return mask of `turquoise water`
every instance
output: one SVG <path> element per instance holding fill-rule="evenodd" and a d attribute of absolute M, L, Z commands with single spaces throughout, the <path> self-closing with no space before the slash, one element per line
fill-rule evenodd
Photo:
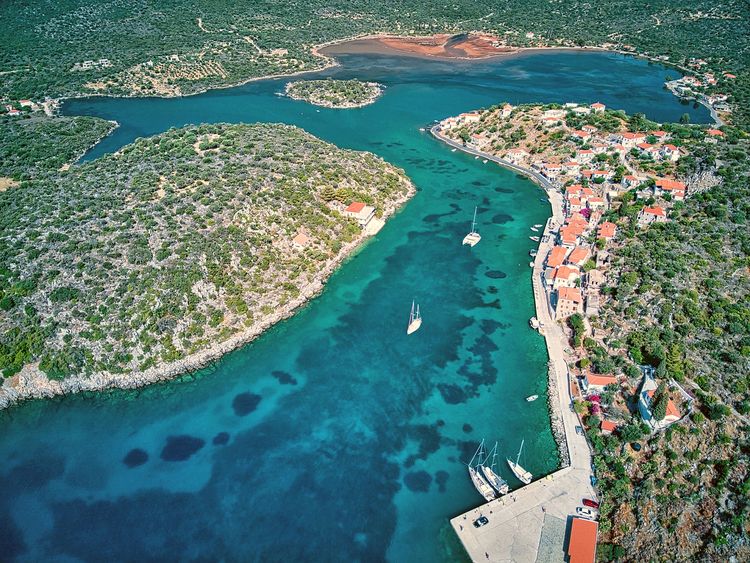
<path fill-rule="evenodd" d="M 475 63 L 448 63 L 403 57 L 349 55 L 325 75 L 379 80 L 387 85 L 386 94 L 372 106 L 356 110 L 326 110 L 276 96 L 286 81 L 270 80 L 184 99 L 90 99 L 67 102 L 64 112 L 117 119 L 122 126 L 87 155 L 92 159 L 139 137 L 188 123 L 277 121 L 295 124 L 339 146 L 373 151 L 405 169 L 420 190 L 413 200 L 329 280 L 326 291 L 293 317 L 200 373 L 134 392 L 121 391 L 26 404 L 0 415 L 0 560 L 148 560 L 157 559 L 431 561 L 456 559 L 461 553 L 447 527 L 447 519 L 481 503 L 463 467 L 482 438 L 498 443 L 501 455 L 515 456 L 522 436 L 526 441 L 524 465 L 537 476 L 554 470 L 558 462 L 545 405 L 546 355 L 542 339 L 527 327 L 533 310 L 528 261 L 530 225 L 544 222 L 550 211 L 540 188 L 494 165 L 451 150 L 418 129 L 437 119 L 498 101 L 598 101 L 660 120 L 675 120 L 687 110 L 695 122 L 709 120 L 705 110 L 683 106 L 661 87 L 667 70 L 634 59 L 607 54 L 560 53 Z M 476 204 L 482 242 L 471 250 L 460 245 Z M 423 329 L 407 338 L 404 331 L 412 298 L 422 304 Z M 500 470 L 513 486 L 519 485 L 503 464 Z M 523 401 L 531 393 L 542 396 L 534 404 Z"/>

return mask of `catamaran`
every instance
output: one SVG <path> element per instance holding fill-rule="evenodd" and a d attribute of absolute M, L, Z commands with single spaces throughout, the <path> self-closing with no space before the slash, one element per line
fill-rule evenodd
<path fill-rule="evenodd" d="M 475 207 L 474 216 L 472 224 L 471 232 L 465 236 L 463 240 L 462 245 L 469 245 L 472 247 L 476 245 L 481 239 L 481 237 L 475 228 L 476 223 L 476 219 L 477 207 Z"/>
<path fill-rule="evenodd" d="M 505 481 L 493 471 L 496 466 L 497 448 L 497 441 L 492 451 L 492 462 L 490 466 L 482 465 L 481 469 L 486 479 L 500 495 L 507 494 L 509 491 L 509 487 L 506 481 Z M 485 459 L 485 465 L 487 460 Z"/>
<path fill-rule="evenodd" d="M 505 459 L 516 477 L 525 484 L 529 484 L 534 476 L 531 473 L 519 465 L 519 462 L 522 450 L 524 444 L 524 440 L 522 438 L 521 446 L 519 450 L 517 458 L 515 462 L 509 459 Z"/>
<path fill-rule="evenodd" d="M 410 314 L 408 327 L 407 328 L 407 335 L 412 333 L 418 330 L 421 326 L 422 320 L 418 303 L 415 310 L 415 302 L 413 301 Z"/>
<path fill-rule="evenodd" d="M 483 439 L 467 467 L 470 477 L 476 489 L 488 502 L 495 499 L 497 495 L 492 487 L 479 472 L 476 468 L 480 467 L 484 441 Z M 472 464 L 479 455 L 479 459 L 475 468 Z"/>

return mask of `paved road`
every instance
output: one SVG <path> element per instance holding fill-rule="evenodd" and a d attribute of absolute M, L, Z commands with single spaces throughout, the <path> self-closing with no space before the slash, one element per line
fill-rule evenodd
<path fill-rule="evenodd" d="M 555 322 L 542 279 L 544 260 L 552 244 L 551 227 L 556 228 L 563 222 L 562 196 L 547 180 L 535 172 L 521 168 L 501 159 L 464 146 L 440 135 L 436 126 L 431 131 L 437 138 L 462 151 L 490 160 L 528 176 L 539 183 L 546 190 L 552 206 L 553 216 L 546 226 L 533 269 L 533 285 L 536 307 L 536 315 L 541 324 L 556 382 L 556 396 L 549 398 L 563 424 L 571 465 L 515 491 L 509 495 L 482 505 L 452 519 L 451 524 L 473 561 L 498 561 L 533 562 L 537 559 L 545 514 L 565 520 L 580 506 L 582 498 L 597 498 L 590 483 L 591 469 L 591 452 L 585 437 L 577 434 L 575 428 L 581 423 L 570 407 L 572 402 L 568 371 L 564 351 L 568 343 L 560 326 Z M 489 519 L 488 525 L 477 528 L 472 524 L 481 514 Z M 560 561 L 564 560 L 564 546 L 559 545 Z"/>

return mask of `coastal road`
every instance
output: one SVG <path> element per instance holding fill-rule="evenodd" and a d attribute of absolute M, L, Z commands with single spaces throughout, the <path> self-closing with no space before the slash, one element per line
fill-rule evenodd
<path fill-rule="evenodd" d="M 540 322 L 547 348 L 552 372 L 549 401 L 552 419 L 561 422 L 570 464 L 505 496 L 487 503 L 451 519 L 451 524 L 473 561 L 511 561 L 515 562 L 564 561 L 564 531 L 570 519 L 583 498 L 596 498 L 590 479 L 592 456 L 586 437 L 576 434 L 576 427 L 581 423 L 573 409 L 569 373 L 564 354 L 568 341 L 561 327 L 556 323 L 542 279 L 544 260 L 553 243 L 554 231 L 563 223 L 562 195 L 547 180 L 537 173 L 445 138 L 436 126 L 430 130 L 435 137 L 460 150 L 492 161 L 529 177 L 545 188 L 552 207 L 552 218 L 548 221 L 535 259 L 532 278 L 537 318 Z M 486 525 L 476 528 L 474 523 L 481 515 L 489 519 Z"/>

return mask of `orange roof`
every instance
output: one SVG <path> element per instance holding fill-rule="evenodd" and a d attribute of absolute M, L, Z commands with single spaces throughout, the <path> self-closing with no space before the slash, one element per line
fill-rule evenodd
<path fill-rule="evenodd" d="M 600 428 L 602 431 L 609 432 L 613 432 L 618 426 L 618 424 L 614 422 L 609 420 L 603 419 L 600 424 Z"/>
<path fill-rule="evenodd" d="M 609 222 L 605 222 L 600 225 L 599 224 L 598 235 L 599 238 L 611 238 L 615 235 L 616 229 L 616 224 Z"/>
<path fill-rule="evenodd" d="M 554 246 L 550 251 L 547 258 L 547 266 L 553 268 L 560 266 L 563 262 L 567 252 L 567 249 L 561 246 Z"/>
<path fill-rule="evenodd" d="M 560 233 L 561 239 L 563 243 L 576 243 L 577 241 L 578 233 L 574 232 L 576 231 L 570 227 L 564 227 L 560 229 Z"/>
<path fill-rule="evenodd" d="M 568 547 L 569 563 L 593 563 L 595 560 L 597 541 L 598 523 L 590 520 L 574 517 L 572 522 Z"/>
<path fill-rule="evenodd" d="M 642 133 L 638 133 L 626 132 L 621 135 L 625 139 L 636 139 L 645 138 L 645 135 Z"/>
<path fill-rule="evenodd" d="M 663 137 L 667 135 L 667 133 L 666 131 L 658 130 L 656 131 L 652 131 L 651 130 L 650 135 L 657 137 Z"/>
<path fill-rule="evenodd" d="M 723 136 L 725 135 L 722 131 L 715 129 L 708 129 L 707 133 L 711 136 Z"/>
<path fill-rule="evenodd" d="M 655 207 L 647 207 L 643 208 L 643 213 L 645 214 L 649 214 L 657 216 L 666 216 L 664 209 L 658 206 L 653 206 Z"/>
<path fill-rule="evenodd" d="M 667 404 L 666 413 L 665 417 L 673 417 L 678 419 L 681 417 L 681 413 L 672 400 L 670 399 Z"/>
<path fill-rule="evenodd" d="M 589 373 L 586 375 L 586 379 L 589 385 L 604 386 L 617 383 L 617 377 L 610 375 L 600 375 Z"/>
<path fill-rule="evenodd" d="M 362 202 L 353 202 L 347 207 L 345 211 L 347 212 L 358 213 L 364 208 L 366 204 Z"/>
<path fill-rule="evenodd" d="M 581 293 L 580 288 L 574 288 L 562 287 L 558 289 L 558 302 L 564 300 L 568 300 L 572 301 L 576 303 L 582 303 L 583 299 Z"/>
<path fill-rule="evenodd" d="M 682 182 L 665 178 L 657 178 L 655 182 L 656 186 L 668 191 L 673 190 L 686 190 L 686 184 Z"/>
<path fill-rule="evenodd" d="M 562 265 L 556 269 L 554 277 L 556 279 L 560 278 L 568 280 L 572 277 L 580 277 L 580 273 L 577 268 L 572 268 L 566 265 Z"/>
<path fill-rule="evenodd" d="M 592 106 L 590 107 L 595 108 L 602 108 L 606 107 L 604 104 L 597 102 L 590 105 Z"/>
<path fill-rule="evenodd" d="M 579 184 L 575 184 L 568 187 L 566 193 L 571 194 L 576 194 L 583 190 L 583 186 Z"/>
<path fill-rule="evenodd" d="M 299 233 L 293 238 L 293 242 L 298 244 L 301 246 L 306 246 L 309 242 L 310 239 L 303 233 Z"/>
<path fill-rule="evenodd" d="M 589 254 L 589 250 L 585 247 L 577 246 L 571 253 L 568 258 L 568 262 L 575 264 L 582 264 L 588 258 Z"/>
<path fill-rule="evenodd" d="M 579 206 L 579 208 L 582 204 L 580 199 L 575 197 L 572 197 L 568 199 L 571 206 Z"/>

